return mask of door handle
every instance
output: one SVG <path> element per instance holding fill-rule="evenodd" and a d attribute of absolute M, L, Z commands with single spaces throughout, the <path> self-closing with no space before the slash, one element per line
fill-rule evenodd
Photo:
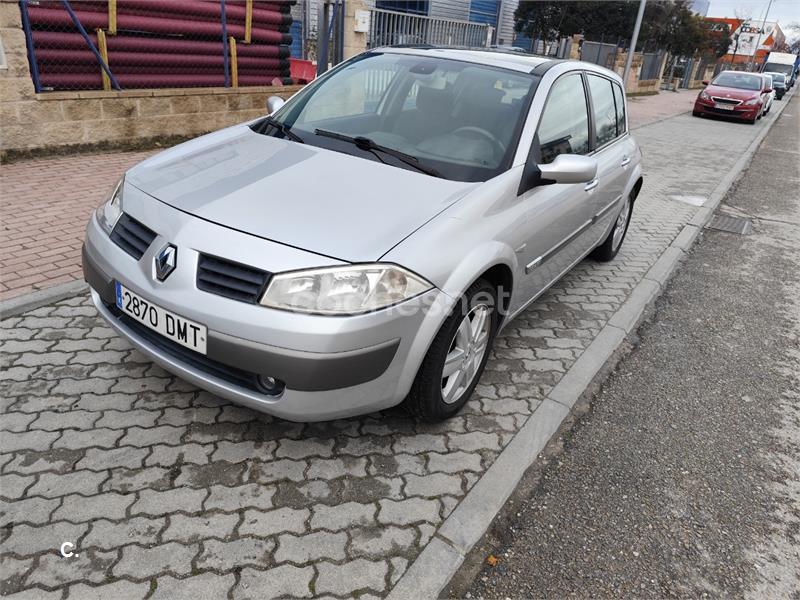
<path fill-rule="evenodd" d="M 599 183 L 599 179 L 595 179 L 585 185 L 585 191 L 590 191 L 597 187 Z"/>
<path fill-rule="evenodd" d="M 624 156 L 622 160 L 620 166 L 623 167 L 627 166 L 631 161 L 631 158 L 627 156 Z"/>

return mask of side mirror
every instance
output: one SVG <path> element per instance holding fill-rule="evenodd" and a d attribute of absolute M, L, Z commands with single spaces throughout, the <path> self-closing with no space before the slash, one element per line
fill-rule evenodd
<path fill-rule="evenodd" d="M 544 181 L 562 184 L 579 183 L 587 183 L 593 181 L 596 176 L 598 168 L 598 163 L 595 158 L 586 156 L 571 154 L 561 154 L 548 164 L 539 164 L 538 168 L 541 174 L 541 179 Z"/>
<path fill-rule="evenodd" d="M 703 80 L 702 83 L 704 86 L 708 86 L 710 82 L 709 80 Z"/>
<path fill-rule="evenodd" d="M 763 91 L 766 93 L 771 93 L 773 90 L 773 88 L 767 88 Z"/>
<path fill-rule="evenodd" d="M 266 102 L 266 106 L 268 114 L 273 114 L 285 104 L 285 100 L 278 96 L 273 95 L 268 98 Z"/>

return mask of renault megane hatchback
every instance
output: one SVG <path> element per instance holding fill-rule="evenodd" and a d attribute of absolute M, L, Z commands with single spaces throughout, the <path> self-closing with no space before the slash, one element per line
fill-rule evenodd
<path fill-rule="evenodd" d="M 518 53 L 424 47 L 378 49 L 356 56 L 304 88 L 285 104 L 273 97 L 269 116 L 212 133 L 155 155 L 129 170 L 89 222 L 83 254 L 85 276 L 99 312 L 115 330 L 162 367 L 203 388 L 238 403 L 288 419 L 304 421 L 331 419 L 379 410 L 404 402 L 412 413 L 433 421 L 454 415 L 469 398 L 483 371 L 497 332 L 587 254 L 610 261 L 620 249 L 642 181 L 639 148 L 628 130 L 623 84 L 617 74 L 588 63 L 549 60 Z"/>

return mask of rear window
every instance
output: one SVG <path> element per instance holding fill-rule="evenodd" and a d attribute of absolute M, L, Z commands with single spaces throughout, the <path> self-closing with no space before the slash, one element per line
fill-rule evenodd
<path fill-rule="evenodd" d="M 617 134 L 622 135 L 626 130 L 625 110 L 624 95 L 621 88 L 618 84 L 614 83 L 613 86 L 616 108 L 617 124 Z"/>
<path fill-rule="evenodd" d="M 615 139 L 617 135 L 617 118 L 615 102 L 611 81 L 605 78 L 589 74 L 587 75 L 594 113 L 596 143 L 598 147 L 603 145 Z"/>

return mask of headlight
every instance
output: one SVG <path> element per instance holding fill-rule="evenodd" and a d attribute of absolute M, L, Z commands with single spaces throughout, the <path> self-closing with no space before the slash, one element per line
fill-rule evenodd
<path fill-rule="evenodd" d="M 122 198 L 124 182 L 124 176 L 116 183 L 109 196 L 103 204 L 96 209 L 95 214 L 99 224 L 106 233 L 110 235 L 113 228 L 122 213 Z"/>
<path fill-rule="evenodd" d="M 700 98 L 705 100 L 709 100 L 711 98 L 709 94 L 704 90 L 700 92 Z"/>
<path fill-rule="evenodd" d="M 325 268 L 279 274 L 273 276 L 260 302 L 263 306 L 299 312 L 338 315 L 356 314 L 384 308 L 405 301 L 433 288 L 432 284 L 412 273 L 398 266 L 386 264 L 368 264 Z"/>
<path fill-rule="evenodd" d="M 752 106 L 758 104 L 760 97 L 754 97 L 744 102 L 745 105 Z"/>

